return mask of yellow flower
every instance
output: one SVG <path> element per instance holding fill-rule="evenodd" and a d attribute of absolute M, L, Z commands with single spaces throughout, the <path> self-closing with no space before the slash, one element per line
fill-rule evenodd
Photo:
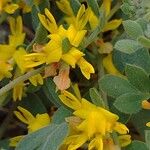
<path fill-rule="evenodd" d="M 94 149 L 99 150 L 103 150 L 103 140 L 107 139 L 108 134 L 112 133 L 114 131 L 118 132 L 120 134 L 125 134 L 129 132 L 128 128 L 123 124 L 122 123 L 116 121 L 120 118 L 117 115 L 110 112 L 101 107 L 98 107 L 83 98 L 81 99 L 76 98 L 75 96 L 70 93 L 66 91 L 64 91 L 59 97 L 63 103 L 74 110 L 73 114 L 81 119 L 80 124 L 79 122 L 77 126 L 76 124 L 76 133 L 67 137 L 64 142 L 65 145 L 68 145 L 68 150 L 75 150 L 82 146 L 82 145 L 88 141 L 89 141 L 89 145 L 88 149 L 90 150 Z"/>
<path fill-rule="evenodd" d="M 16 54 L 18 53 L 17 48 L 19 46 L 24 42 L 25 35 L 26 34 L 22 33 L 23 27 L 22 23 L 22 19 L 20 16 L 15 19 L 11 17 L 9 20 L 11 35 L 9 35 L 9 43 L 6 45 L 0 44 L 0 57 L 1 61 L 0 63 L 0 67 L 3 72 L 0 71 L 0 80 L 4 78 L 5 77 L 11 77 L 10 69 L 11 71 L 13 68 L 13 63 L 12 63 L 15 58 L 16 58 L 16 62 L 19 66 L 22 72 L 26 71 L 24 70 L 26 69 L 21 68 L 22 64 L 22 59 Z M 21 82 L 13 88 L 13 98 L 15 102 L 17 99 L 21 100 L 23 92 L 24 84 L 25 83 Z M 14 78 L 18 77 L 18 75 L 21 75 L 20 71 L 17 70 L 14 76 Z M 22 49 L 18 52 L 22 52 L 22 53 L 24 52 Z"/>
<path fill-rule="evenodd" d="M 27 53 L 24 48 L 21 48 L 21 47 L 14 53 L 13 57 L 19 69 L 19 70 L 16 71 L 17 76 L 15 77 L 17 77 L 24 74 L 26 72 L 30 70 L 26 70 L 28 69 L 24 67 L 25 62 L 23 58 L 25 57 L 23 56 L 27 54 Z M 20 100 L 22 99 L 23 91 L 24 87 L 24 83 L 22 82 L 18 84 L 13 88 L 13 100 L 16 101 L 17 99 Z M 41 86 L 43 83 L 43 79 L 41 75 L 40 74 L 36 74 L 38 75 L 35 75 L 29 78 L 29 81 L 35 86 L 37 86 L 38 82 Z"/>
<path fill-rule="evenodd" d="M 23 59 L 24 57 L 23 56 L 27 54 L 25 50 L 23 50 L 25 49 L 20 47 L 14 54 L 13 57 L 22 74 L 24 74 L 27 70 L 24 66 L 25 61 Z"/>
<path fill-rule="evenodd" d="M 104 32 L 111 30 L 114 30 L 118 28 L 121 24 L 122 23 L 122 19 L 115 19 L 113 20 L 108 22 L 103 29 L 103 33 Z"/>
<path fill-rule="evenodd" d="M 1 62 L 0 64 L 0 68 L 3 68 L 3 78 L 6 77 L 11 77 L 10 73 L 8 72 L 13 69 L 13 65 L 10 64 L 11 61 L 9 60 L 12 60 L 14 54 L 17 49 L 16 49 L 19 45 L 23 44 L 24 39 L 26 34 L 22 33 L 22 20 L 20 16 L 18 17 L 16 18 L 18 19 L 10 18 L 9 17 L 9 22 L 10 26 L 11 34 L 9 37 L 9 42 L 6 46 L 6 44 L 0 44 L 0 58 Z M 1 78 L 2 80 L 2 75 Z M 1 72 L 0 74 L 2 74 Z"/>
<path fill-rule="evenodd" d="M 28 125 L 29 126 L 27 126 L 29 134 L 31 132 L 33 132 L 50 124 L 50 118 L 48 114 L 46 113 L 42 114 L 38 114 L 34 117 L 29 111 L 19 106 L 17 107 L 19 111 L 14 111 L 15 114 L 18 119 L 24 123 Z"/>
<path fill-rule="evenodd" d="M 21 82 L 20 83 L 15 86 L 14 85 L 13 92 L 13 99 L 14 101 L 21 100 L 23 95 L 24 84 L 25 83 Z"/>
<path fill-rule="evenodd" d="M 11 17 L 10 16 L 9 20 L 11 35 L 9 37 L 9 45 L 13 45 L 15 48 L 16 50 L 16 47 L 23 44 L 25 37 L 25 33 L 23 33 L 23 25 L 21 16 L 19 16 L 15 19 Z"/>
<path fill-rule="evenodd" d="M 129 135 L 121 135 L 117 138 L 119 138 L 119 142 L 122 148 L 123 147 L 124 147 L 130 144 L 131 142 L 131 136 Z"/>
<path fill-rule="evenodd" d="M 35 86 L 39 85 L 37 84 L 43 85 L 43 79 L 41 75 L 42 74 L 36 74 L 38 75 L 31 76 L 29 79 L 30 82 Z"/>
<path fill-rule="evenodd" d="M 21 141 L 23 139 L 24 135 L 19 135 L 21 136 L 17 136 L 10 139 L 9 144 L 10 147 L 16 147 L 20 140 Z"/>
<path fill-rule="evenodd" d="M 103 32 L 110 31 L 108 30 L 113 30 L 119 27 L 122 22 L 122 19 L 113 19 L 115 20 L 107 21 L 106 22 L 104 26 L 103 31 Z M 99 24 L 101 20 L 92 12 L 91 8 L 89 8 L 89 15 L 90 13 L 89 18 L 89 23 L 92 29 L 95 29 Z M 107 18 L 110 13 L 111 7 L 111 2 L 113 1 L 109 0 L 103 0 L 103 2 L 100 9 L 103 9 L 105 13 L 105 17 Z"/>
<path fill-rule="evenodd" d="M 108 54 L 108 56 L 104 57 L 103 61 L 103 65 L 106 70 L 109 74 L 120 76 L 123 76 L 116 68 L 113 63 L 112 56 L 112 54 Z"/>
<path fill-rule="evenodd" d="M 44 27 L 51 33 L 57 33 L 58 29 L 58 27 L 56 23 L 55 19 L 48 9 L 45 9 L 45 15 L 39 14 L 38 15 L 41 22 Z"/>
<path fill-rule="evenodd" d="M 80 68 L 83 75 L 88 79 L 90 79 L 90 75 L 91 73 L 95 73 L 93 66 L 89 63 L 82 57 L 78 62 L 79 63 L 77 63 Z"/>
<path fill-rule="evenodd" d="M 9 63 L 2 61 L 0 61 L 0 82 L 3 78 L 7 77 L 5 78 L 10 78 L 12 75 L 10 71 L 13 69 L 11 65 Z"/>
<path fill-rule="evenodd" d="M 150 102 L 146 100 L 143 100 L 142 103 L 142 108 L 144 109 L 148 109 L 149 111 L 150 107 Z"/>
<path fill-rule="evenodd" d="M 9 62 L 10 58 L 11 60 L 13 56 L 19 45 L 23 44 L 25 36 L 24 32 L 23 34 L 22 31 L 23 29 L 22 28 L 23 24 L 22 26 L 22 20 L 20 16 L 18 17 L 16 18 L 18 19 L 10 18 L 9 17 L 9 21 L 10 27 L 11 35 L 9 35 L 9 42 L 6 46 L 6 44 L 0 44 L 0 60 L 2 60 L 8 62 Z"/>
<path fill-rule="evenodd" d="M 86 10 L 85 11 L 85 6 L 83 5 L 82 4 L 77 14 L 77 16 L 75 16 L 72 9 L 69 1 L 67 0 L 61 0 L 56 2 L 58 7 L 59 7 L 59 9 L 67 15 L 65 18 L 65 19 L 68 24 L 72 24 L 74 25 L 76 29 L 80 30 L 83 29 L 87 22 L 89 18 L 89 13 L 88 9 Z"/>
<path fill-rule="evenodd" d="M 48 64 L 54 63 L 59 61 L 62 60 L 68 64 L 75 68 L 75 67 L 77 63 L 80 67 L 83 74 L 88 80 L 90 77 L 90 73 L 94 73 L 93 68 L 90 64 L 83 59 L 84 53 L 80 51 L 79 47 L 87 31 L 83 29 L 87 22 L 88 21 L 87 16 L 88 16 L 86 12 L 84 4 L 83 6 L 82 4 L 79 10 L 75 19 L 77 23 L 69 25 L 68 29 L 66 29 L 61 25 L 58 27 L 55 20 L 53 16 L 49 11 L 48 9 L 45 9 L 45 15 L 43 15 L 39 14 L 39 18 L 44 27 L 50 32 L 49 36 L 50 40 L 46 45 L 42 47 L 42 51 L 34 53 L 28 54 L 25 56 L 25 60 L 29 63 L 27 65 L 26 63 L 26 68 L 36 67 L 37 66 L 45 63 Z M 88 66 L 86 68 L 85 64 L 86 65 Z M 83 64 L 80 63 L 82 62 Z"/>
<path fill-rule="evenodd" d="M 142 108 L 145 109 L 150 110 L 150 102 L 147 100 L 143 100 L 142 103 Z M 149 127 L 150 127 L 150 122 L 146 123 L 146 126 Z"/>
<path fill-rule="evenodd" d="M 70 16 L 74 16 L 74 14 L 70 5 L 69 1 L 67 0 L 58 0 L 60 1 L 56 1 L 56 3 L 59 9 L 67 15 Z"/>
<path fill-rule="evenodd" d="M 102 6 L 101 7 L 105 10 L 105 14 L 107 17 L 110 13 L 111 8 L 111 4 L 112 0 L 103 0 Z"/>
<path fill-rule="evenodd" d="M 12 0 L 1 0 L 0 3 L 0 13 L 2 13 L 4 11 L 10 14 L 12 14 L 20 7 L 18 5 L 13 3 Z"/>
<path fill-rule="evenodd" d="M 76 20 L 75 22 L 76 18 L 74 15 L 74 13 L 71 7 L 69 0 L 58 0 L 60 1 L 56 1 L 56 3 L 58 7 L 66 16 L 65 15 L 64 20 L 68 23 L 66 24 L 71 24 L 75 25 Z"/>
<path fill-rule="evenodd" d="M 22 9 L 23 13 L 28 13 L 33 9 L 29 6 L 31 5 L 29 5 L 23 0 L 21 0 L 21 2 L 20 0 L 18 4 L 20 9 Z M 34 4 L 36 5 L 40 4 L 40 1 L 42 0 L 33 0 Z"/>
<path fill-rule="evenodd" d="M 88 8 L 89 10 L 89 22 L 91 29 L 94 29 L 99 25 L 100 21 L 91 9 L 92 8 Z"/>
<path fill-rule="evenodd" d="M 18 84 L 13 87 L 13 99 L 14 101 L 21 100 L 23 96 L 24 88 L 25 87 L 24 82 L 19 82 Z M 14 79 L 22 75 L 19 69 L 20 68 L 16 68 L 16 69 L 14 73 Z"/>
<path fill-rule="evenodd" d="M 31 11 L 31 7 L 30 6 L 26 4 L 26 2 L 22 0 L 23 1 L 21 1 L 18 3 L 19 7 L 22 11 L 24 13 L 29 13 Z"/>
<path fill-rule="evenodd" d="M 42 114 L 38 114 L 34 117 L 29 111 L 19 106 L 17 107 L 19 111 L 14 111 L 14 113 L 19 120 L 26 124 L 27 124 L 28 132 L 28 133 L 35 132 L 35 131 L 40 129 L 44 127 L 49 125 L 51 121 L 51 119 L 47 113 Z M 18 143 L 24 136 L 25 135 L 20 135 L 22 136 L 18 136 L 10 139 L 10 143 L 9 145 L 13 147 L 15 147 Z"/>
<path fill-rule="evenodd" d="M 28 71 L 30 70 L 27 70 L 27 67 L 26 69 L 24 64 L 26 63 L 24 60 L 24 55 L 28 54 L 27 53 L 24 48 L 19 48 L 18 51 L 15 52 L 13 57 L 15 61 L 21 72 L 21 74 L 23 74 Z M 35 86 L 37 86 L 38 82 L 41 86 L 43 83 L 43 79 L 41 75 L 40 74 L 36 74 L 38 75 L 35 75 L 29 78 L 29 81 Z"/>
<path fill-rule="evenodd" d="M 149 127 L 150 127 L 150 122 L 146 123 L 146 126 Z"/>

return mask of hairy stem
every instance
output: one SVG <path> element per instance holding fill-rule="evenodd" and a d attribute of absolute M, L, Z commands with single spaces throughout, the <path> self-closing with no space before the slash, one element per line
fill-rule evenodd
<path fill-rule="evenodd" d="M 44 68 L 45 67 L 40 67 L 42 68 L 39 68 L 35 70 L 33 70 L 15 79 L 5 86 L 0 89 L 0 96 L 2 96 L 2 95 L 10 90 L 19 83 L 22 82 L 23 82 L 29 79 L 30 77 L 35 75 L 41 72 Z"/>

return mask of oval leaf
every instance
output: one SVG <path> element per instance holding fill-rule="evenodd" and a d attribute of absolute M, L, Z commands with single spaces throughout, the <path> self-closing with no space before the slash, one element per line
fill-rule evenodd
<path fill-rule="evenodd" d="M 110 97 L 111 96 L 115 98 L 118 97 L 123 94 L 129 93 L 133 93 L 138 91 L 125 79 L 112 75 L 107 75 L 103 77 L 100 81 L 100 85 L 103 91 L 107 93 Z"/>
<path fill-rule="evenodd" d="M 125 53 L 130 54 L 135 52 L 139 49 L 143 47 L 141 46 L 140 46 L 138 42 L 133 40 L 126 39 L 122 39 L 124 40 L 121 40 L 117 42 L 116 43 L 114 47 L 115 49 Z"/>
<path fill-rule="evenodd" d="M 50 101 L 54 104 L 59 107 L 61 105 L 60 100 L 58 96 L 58 95 L 55 90 L 56 88 L 56 86 L 51 78 L 47 78 L 44 85 L 42 86 L 44 87 L 42 87 L 45 94 Z"/>
<path fill-rule="evenodd" d="M 75 16 L 77 15 L 79 8 L 80 10 L 81 3 L 77 0 L 70 0 L 70 4 L 72 8 L 73 12 Z"/>
<path fill-rule="evenodd" d="M 144 94 L 129 93 L 125 94 L 124 94 L 117 98 L 114 103 L 114 106 L 120 111 L 127 114 L 131 114 L 136 113 L 142 109 L 141 104 L 142 102 L 145 98 L 146 97 L 142 95 Z"/>
<path fill-rule="evenodd" d="M 96 88 L 90 88 L 89 93 L 90 91 L 90 96 L 93 103 L 98 106 L 105 107 L 104 101 L 103 100 L 101 96 Z"/>
<path fill-rule="evenodd" d="M 141 36 L 138 38 L 138 42 L 143 46 L 147 48 L 150 48 L 150 39 L 147 38 L 143 36 Z"/>
<path fill-rule="evenodd" d="M 18 145 L 17 144 L 16 150 L 27 150 L 27 147 L 30 150 L 34 150 L 39 148 L 40 146 L 40 150 L 58 150 L 59 147 L 62 142 L 67 134 L 68 130 L 67 124 L 65 123 L 61 123 L 60 125 L 52 124 L 51 125 L 34 132 L 30 134 L 29 134 L 22 139 Z"/>
<path fill-rule="evenodd" d="M 134 140 L 136 141 L 133 141 L 130 145 L 126 147 L 126 150 L 148 150 L 148 148 L 144 142 L 138 141 Z"/>
<path fill-rule="evenodd" d="M 128 79 L 132 85 L 133 85 L 138 89 L 143 92 L 149 92 L 150 90 L 150 79 L 147 73 L 141 68 L 137 66 L 133 65 L 127 65 L 126 70 L 127 71 L 125 71 L 128 78 Z"/>
<path fill-rule="evenodd" d="M 141 25 L 136 22 L 131 20 L 127 20 L 123 22 L 123 25 L 125 30 L 128 35 L 134 39 L 137 39 L 138 37 L 143 35 L 143 31 L 141 26 L 139 26 Z"/>

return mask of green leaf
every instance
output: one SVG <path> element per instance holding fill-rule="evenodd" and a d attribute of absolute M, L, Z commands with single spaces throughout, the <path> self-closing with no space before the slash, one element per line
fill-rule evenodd
<path fill-rule="evenodd" d="M 61 102 L 59 98 L 57 93 L 56 92 L 56 86 L 51 78 L 47 78 L 42 88 L 44 92 L 47 97 L 54 105 L 58 107 L 61 106 Z"/>
<path fill-rule="evenodd" d="M 150 48 L 150 39 L 147 38 L 143 36 L 140 36 L 138 39 L 138 41 L 143 47 Z"/>
<path fill-rule="evenodd" d="M 104 101 L 103 100 L 101 96 L 96 88 L 90 88 L 89 93 L 90 91 L 90 97 L 93 103 L 98 106 L 105 107 Z"/>
<path fill-rule="evenodd" d="M 119 120 L 118 121 L 124 124 L 127 124 L 131 117 L 131 116 L 132 115 L 123 113 L 117 109 L 116 108 L 113 104 L 113 100 L 112 99 L 109 103 L 109 105 L 110 111 L 114 113 L 119 116 Z M 111 103 L 111 101 L 112 101 L 112 102 Z"/>
<path fill-rule="evenodd" d="M 46 138 L 50 135 L 49 134 L 55 130 L 56 126 L 57 126 L 59 125 L 52 124 L 46 127 L 36 131 L 25 136 L 18 144 L 16 148 L 16 150 L 26 150 L 27 146 L 29 148 L 27 149 L 33 150 L 40 146 L 41 144 L 45 142 Z"/>
<path fill-rule="evenodd" d="M 38 5 L 41 13 L 44 13 L 45 8 L 50 9 L 50 1 L 48 0 L 44 0 L 40 1 L 40 4 Z"/>
<path fill-rule="evenodd" d="M 63 140 L 67 134 L 68 130 L 67 124 L 65 123 L 61 123 L 60 125 L 52 124 L 46 127 L 29 134 L 24 137 L 18 144 L 16 148 L 16 150 L 26 150 L 28 148 L 30 150 L 34 150 L 40 147 L 40 150 L 58 150 L 59 147 Z"/>
<path fill-rule="evenodd" d="M 35 42 L 39 44 L 42 44 L 46 42 L 47 38 L 47 32 L 45 28 L 40 24 L 39 24 L 38 28 L 35 30 L 37 31 L 35 37 Z"/>
<path fill-rule="evenodd" d="M 74 13 L 75 17 L 77 15 L 79 8 L 80 10 L 81 3 L 77 0 L 70 0 L 70 4 Z"/>
<path fill-rule="evenodd" d="M 145 70 L 137 66 L 133 65 L 127 65 L 126 70 L 127 71 L 125 71 L 128 78 L 128 79 L 132 85 L 133 85 L 138 89 L 143 92 L 149 92 L 150 90 L 150 80 L 149 75 L 144 71 Z"/>
<path fill-rule="evenodd" d="M 124 73 L 126 64 L 132 64 L 138 66 L 142 68 L 149 74 L 150 74 L 150 58 L 149 51 L 147 49 L 143 48 L 138 50 L 134 53 L 130 54 L 123 53 L 119 51 L 114 51 L 113 56 L 113 61 L 115 65 L 120 72 Z"/>
<path fill-rule="evenodd" d="M 128 146 L 124 149 L 126 150 L 148 150 L 148 148 L 144 142 L 133 140 L 135 141 L 131 141 L 133 142 Z"/>
<path fill-rule="evenodd" d="M 39 9 L 37 9 L 38 7 L 34 5 L 33 5 L 31 13 L 32 19 L 32 24 L 35 32 L 39 24 L 39 18 L 38 17 Z"/>
<path fill-rule="evenodd" d="M 87 0 L 87 2 L 89 6 L 97 17 L 99 17 L 100 13 L 99 10 L 99 6 L 97 0 Z"/>
<path fill-rule="evenodd" d="M 120 96 L 115 100 L 114 105 L 118 110 L 124 113 L 129 114 L 137 113 L 138 112 L 142 109 L 141 104 L 142 102 L 145 98 L 146 97 L 142 94 L 130 93 L 126 93 L 128 94 L 124 94 Z"/>
<path fill-rule="evenodd" d="M 145 137 L 146 143 L 148 148 L 150 149 L 150 130 L 146 130 L 145 133 Z"/>
<path fill-rule="evenodd" d="M 117 41 L 114 47 L 115 49 L 125 53 L 130 54 L 135 52 L 139 49 L 141 48 L 141 47 L 137 41 L 126 39 L 121 40 Z"/>
<path fill-rule="evenodd" d="M 143 35 L 143 31 L 141 26 L 139 26 L 141 25 L 136 22 L 131 20 L 127 20 L 123 22 L 123 25 L 125 30 L 128 35 L 134 39 L 137 39 L 138 37 Z"/>
<path fill-rule="evenodd" d="M 65 118 L 71 116 L 72 114 L 73 113 L 64 107 L 62 106 L 59 108 L 58 109 L 54 114 L 52 118 L 52 122 L 56 124 L 59 124 L 65 121 Z"/>
<path fill-rule="evenodd" d="M 67 135 L 68 131 L 68 128 L 66 123 L 62 123 L 64 124 L 59 125 L 50 133 L 42 147 L 41 150 L 58 150 L 64 139 Z"/>
<path fill-rule="evenodd" d="M 148 22 L 147 21 L 145 18 L 140 18 L 135 21 L 141 26 L 143 31 L 145 31 L 145 30 L 147 27 Z"/>
<path fill-rule="evenodd" d="M 107 93 L 110 97 L 111 96 L 115 98 L 118 97 L 123 94 L 129 93 L 133 93 L 138 91 L 128 82 L 128 80 L 112 75 L 105 75 L 100 81 L 100 85 L 103 91 Z"/>
<path fill-rule="evenodd" d="M 26 92 L 29 93 L 34 93 L 40 90 L 41 86 L 42 85 L 35 86 L 31 84 L 27 87 Z"/>

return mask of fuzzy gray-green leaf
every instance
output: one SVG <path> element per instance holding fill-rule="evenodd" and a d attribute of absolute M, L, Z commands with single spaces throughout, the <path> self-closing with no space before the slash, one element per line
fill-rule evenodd
<path fill-rule="evenodd" d="M 141 46 L 140 46 L 138 42 L 133 40 L 128 39 L 125 39 L 117 41 L 114 47 L 115 49 L 125 53 L 130 54 L 135 52 L 139 49 L 143 47 Z"/>
<path fill-rule="evenodd" d="M 125 30 L 128 35 L 134 39 L 137 39 L 138 37 L 143 35 L 143 31 L 141 26 L 139 26 L 141 25 L 136 22 L 131 20 L 127 20 L 123 22 L 123 25 Z"/>

